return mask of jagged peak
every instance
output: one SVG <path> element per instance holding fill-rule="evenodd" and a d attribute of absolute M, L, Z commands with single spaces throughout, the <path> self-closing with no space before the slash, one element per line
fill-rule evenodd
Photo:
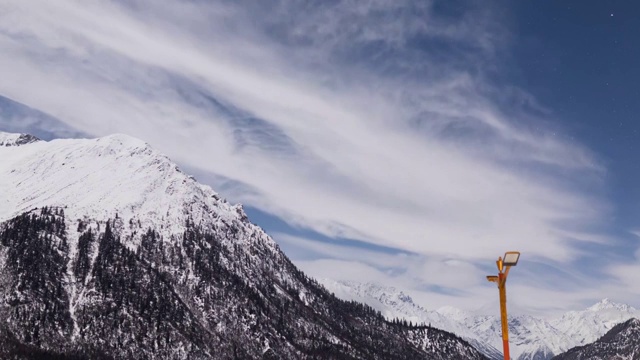
<path fill-rule="evenodd" d="M 609 298 L 605 298 L 588 308 L 587 310 L 596 312 L 608 309 L 614 309 L 622 311 L 633 311 L 634 309 L 630 306 L 626 304 L 617 303 L 613 301 L 612 302 Z"/>
<path fill-rule="evenodd" d="M 4 132 L 0 131 L 0 146 L 8 147 L 15 146 L 20 146 L 40 141 L 42 140 L 30 134 L 18 133 L 12 133 Z"/>
<path fill-rule="evenodd" d="M 180 231 L 182 225 L 189 216 L 197 223 L 203 221 L 210 223 L 219 219 L 247 221 L 246 216 L 240 205 L 233 206 L 220 197 L 213 189 L 197 182 L 194 178 L 182 172 L 174 162 L 142 140 L 123 134 L 116 134 L 94 139 L 60 139 L 42 142 L 42 146 L 26 147 L 0 155 L 0 176 L 12 192 L 0 192 L 0 220 L 11 218 L 15 214 L 37 207 L 48 206 L 67 206 L 66 213 L 74 219 L 88 218 L 103 221 L 118 214 L 123 219 L 142 218 L 144 227 L 161 224 L 168 235 Z M 20 134 L 10 136 L 2 134 L 2 139 L 18 139 Z M 50 189 L 46 193 L 38 189 Z"/>

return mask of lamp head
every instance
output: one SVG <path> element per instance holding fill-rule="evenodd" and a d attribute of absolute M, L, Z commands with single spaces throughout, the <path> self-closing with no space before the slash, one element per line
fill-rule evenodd
<path fill-rule="evenodd" d="M 514 251 L 509 251 L 511 252 L 506 252 L 503 258 L 502 257 L 503 266 L 516 266 L 518 262 L 520 256 L 520 252 Z"/>
<path fill-rule="evenodd" d="M 495 282 L 497 283 L 499 279 L 498 276 L 493 276 L 493 275 L 491 276 L 486 276 L 487 280 L 491 282 Z"/>

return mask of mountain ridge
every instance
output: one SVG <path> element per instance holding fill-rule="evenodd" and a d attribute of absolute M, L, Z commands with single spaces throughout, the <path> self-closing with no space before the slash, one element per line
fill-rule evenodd
<path fill-rule="evenodd" d="M 41 141 L 42 140 L 30 134 L 16 133 L 12 133 L 0 132 L 0 146 L 8 147 L 11 146 L 19 146 L 24 145 L 35 142 Z"/>
<path fill-rule="evenodd" d="M 510 332 L 511 354 L 516 360 L 547 360 L 575 346 L 587 344 L 597 339 L 616 325 L 632 317 L 640 317 L 640 312 L 629 305 L 616 303 L 608 299 L 604 299 L 582 311 L 570 311 L 555 319 L 547 320 L 528 315 L 510 316 L 509 322 Z M 501 329 L 499 317 L 473 313 L 448 306 L 433 310 L 428 310 L 410 301 L 396 307 L 379 300 L 383 298 L 399 299 L 398 294 L 405 293 L 394 288 L 373 284 L 365 284 L 350 282 L 339 282 L 326 279 L 321 281 L 326 287 L 342 298 L 362 301 L 379 310 L 388 318 L 402 318 L 416 322 L 428 322 L 434 326 L 457 334 L 468 341 L 490 358 L 501 359 Z"/>

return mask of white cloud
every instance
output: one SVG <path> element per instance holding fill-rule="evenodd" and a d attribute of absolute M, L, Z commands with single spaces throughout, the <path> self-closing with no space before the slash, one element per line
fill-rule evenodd
<path fill-rule="evenodd" d="M 517 249 L 530 256 L 563 261 L 576 256 L 568 242 L 604 242 L 593 226 L 610 210 L 598 193 L 604 169 L 586 148 L 545 128 L 536 113 L 544 113 L 530 96 L 518 89 L 492 86 L 485 75 L 508 40 L 492 20 L 492 11 L 477 9 L 452 20 L 438 17 L 427 3 L 417 8 L 404 1 L 339 1 L 335 4 L 282 1 L 252 3 L 152 1 L 140 0 L 124 4 L 112 1 L 6 1 L 0 5 L 0 67 L 1 71 L 0 94 L 49 113 L 82 132 L 99 135 L 122 131 L 146 140 L 182 163 L 236 181 L 253 191 L 228 192 L 235 200 L 245 202 L 300 226 L 331 236 L 348 237 L 413 253 L 431 259 L 458 259 L 466 264 L 448 282 L 466 287 L 477 260 L 491 258 L 507 249 Z M 428 262 L 410 271 L 435 271 Z M 362 258 L 361 276 L 370 275 Z M 312 250 L 320 253 L 330 251 L 323 245 Z M 453 48 L 437 47 L 443 41 Z"/>
<path fill-rule="evenodd" d="M 471 262 L 448 258 L 394 252 L 376 249 L 363 249 L 352 244 L 332 244 L 320 241 L 313 241 L 276 232 L 274 237 L 302 269 L 309 275 L 319 279 L 327 278 L 337 280 L 365 282 L 372 282 L 401 289 L 411 295 L 417 303 L 429 309 L 435 309 L 447 305 L 488 314 L 497 311 L 498 292 L 494 284 L 486 281 L 485 275 L 495 275 L 497 271 L 491 260 Z M 627 265 L 624 269 L 603 269 L 615 277 L 603 276 L 596 281 L 589 275 L 554 262 L 539 262 L 525 257 L 517 267 L 512 268 L 509 276 L 508 287 L 509 307 L 512 314 L 526 313 L 546 317 L 558 315 L 568 310 L 581 309 L 594 303 L 606 296 L 618 301 L 635 304 L 633 281 L 637 280 L 636 272 Z M 631 278 L 621 282 L 626 276 Z M 619 288 L 622 283 L 627 288 Z"/>

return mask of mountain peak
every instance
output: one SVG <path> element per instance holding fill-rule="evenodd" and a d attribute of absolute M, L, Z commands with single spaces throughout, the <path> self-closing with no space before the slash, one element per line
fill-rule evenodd
<path fill-rule="evenodd" d="M 590 311 L 596 312 L 609 309 L 613 309 L 623 311 L 633 311 L 634 309 L 630 306 L 625 304 L 617 303 L 612 301 L 608 298 L 605 298 L 588 308 L 587 310 Z"/>
<path fill-rule="evenodd" d="M 126 222 L 136 217 L 145 228 L 162 223 L 165 237 L 180 232 L 187 219 L 196 223 L 215 219 L 240 220 L 244 218 L 242 210 L 221 199 L 210 187 L 197 183 L 194 179 L 181 171 L 168 157 L 153 149 L 145 142 L 126 135 L 117 134 L 95 139 L 58 139 L 46 142 L 39 142 L 39 146 L 9 147 L 0 147 L 0 176 L 7 191 L 0 192 L 0 220 L 9 218 L 24 211 L 39 207 L 64 206 L 66 215 L 74 219 L 90 218 L 104 221 L 117 215 Z M 7 135 L 3 133 L 0 141 L 28 139 L 20 134 Z"/>
<path fill-rule="evenodd" d="M 0 132 L 0 147 L 4 147 L 19 146 L 41 141 L 40 139 L 34 136 L 29 134 L 14 133 Z"/>
<path fill-rule="evenodd" d="M 141 148 L 143 149 L 150 148 L 149 144 L 137 138 L 124 134 L 117 134 L 119 133 L 105 136 L 97 139 L 98 142 L 102 144 L 111 144 L 112 146 L 124 148 Z"/>

